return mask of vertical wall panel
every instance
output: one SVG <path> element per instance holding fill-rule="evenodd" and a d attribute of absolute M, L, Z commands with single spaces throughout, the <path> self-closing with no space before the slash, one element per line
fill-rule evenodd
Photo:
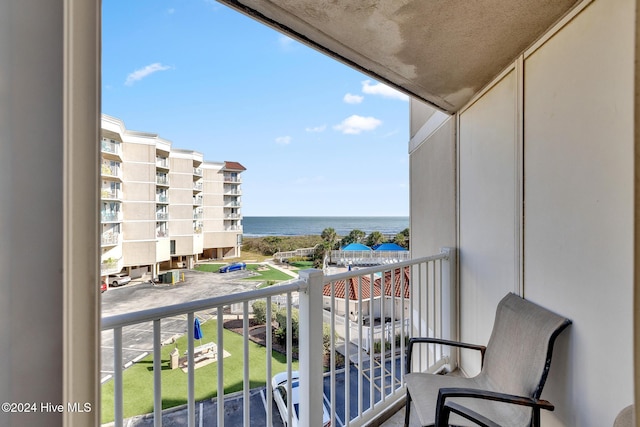
<path fill-rule="evenodd" d="M 518 181 L 516 163 L 516 103 L 517 89 L 515 71 L 511 71 L 487 93 L 460 115 L 459 154 L 459 210 L 461 340 L 486 344 L 492 328 L 497 303 L 507 293 L 516 290 L 518 286 L 517 264 L 519 257 L 518 228 L 516 219 L 517 211 L 516 188 Z M 461 367 L 468 374 L 474 374 L 480 371 L 480 360 L 478 354 L 462 352 Z"/>
<path fill-rule="evenodd" d="M 633 115 L 634 1 L 595 1 L 525 61 L 525 296 L 572 319 L 574 324 L 559 340 L 544 396 L 556 404 L 556 412 L 545 415 L 545 425 L 611 426 L 618 411 L 633 401 L 632 365 L 633 179 Z"/>

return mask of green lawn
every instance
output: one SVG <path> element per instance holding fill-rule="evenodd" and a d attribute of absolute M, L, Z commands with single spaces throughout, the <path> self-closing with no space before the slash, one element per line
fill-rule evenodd
<path fill-rule="evenodd" d="M 286 274 L 265 264 L 247 264 L 247 269 L 259 274 L 257 275 L 243 280 L 254 281 L 283 281 L 291 279 L 293 277 Z M 200 264 L 195 267 L 195 270 L 207 272 L 218 272 L 219 268 L 228 264 Z M 262 267 L 267 267 L 269 270 L 261 271 L 256 271 Z"/>
<path fill-rule="evenodd" d="M 291 270 L 295 272 L 296 272 L 300 270 L 309 269 L 315 268 L 314 267 L 314 262 L 312 261 L 294 261 L 289 263 L 294 269 Z"/>
<path fill-rule="evenodd" d="M 124 418 L 153 412 L 153 355 L 149 355 L 123 372 Z M 167 345 L 162 350 L 162 409 L 187 404 L 187 374 L 180 369 L 171 370 L 169 366 L 169 355 L 175 345 Z M 225 350 L 232 355 L 223 360 L 225 373 L 224 382 L 225 394 L 243 390 L 243 337 L 225 329 L 223 333 Z M 217 396 L 217 363 L 212 363 L 195 370 L 195 396 L 196 402 Z M 266 348 L 249 341 L 250 388 L 265 386 L 266 372 Z M 114 418 L 113 379 L 102 385 L 102 423 L 112 422 Z M 202 324 L 203 339 L 202 344 L 213 341 L 217 343 L 217 321 L 211 320 Z M 286 370 L 286 356 L 273 351 L 272 356 L 272 374 Z M 187 340 L 184 336 L 177 340 L 177 346 L 182 356 L 187 348 Z M 294 370 L 299 368 L 296 360 L 293 365 Z M 196 340 L 195 345 L 201 345 Z"/>

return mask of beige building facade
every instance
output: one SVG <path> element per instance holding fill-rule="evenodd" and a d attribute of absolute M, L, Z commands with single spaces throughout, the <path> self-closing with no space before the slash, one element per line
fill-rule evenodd
<path fill-rule="evenodd" d="M 172 148 L 171 143 L 155 134 L 128 130 L 121 120 L 103 114 L 101 122 L 101 280 L 109 281 L 108 276 L 124 270 L 134 278 L 149 274 L 156 278 L 160 271 L 176 268 L 192 268 L 200 258 L 219 259 L 239 256 L 242 232 L 242 216 L 240 210 L 241 181 L 239 175 L 245 168 L 237 162 L 204 162 L 202 152 Z"/>

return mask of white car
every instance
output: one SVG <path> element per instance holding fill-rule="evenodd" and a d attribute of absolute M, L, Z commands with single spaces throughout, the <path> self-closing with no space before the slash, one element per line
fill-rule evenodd
<path fill-rule="evenodd" d="M 113 287 L 121 286 L 126 284 L 130 282 L 132 278 L 128 275 L 124 273 L 117 273 L 119 274 L 114 274 L 109 276 L 108 279 L 108 283 Z"/>
<path fill-rule="evenodd" d="M 275 401 L 284 424 L 287 425 L 288 420 L 287 401 L 287 371 L 276 374 L 272 379 L 273 398 Z M 298 427 L 299 411 L 299 403 L 300 399 L 299 392 L 299 372 L 294 370 L 291 374 L 292 379 L 291 392 L 292 392 L 291 401 L 294 408 L 294 412 L 292 415 L 292 422 L 290 427 Z M 331 425 L 329 411 L 323 403 L 323 427 L 328 427 Z"/>

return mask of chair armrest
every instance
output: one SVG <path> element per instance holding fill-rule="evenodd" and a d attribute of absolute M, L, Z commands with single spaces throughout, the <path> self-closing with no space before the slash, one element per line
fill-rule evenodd
<path fill-rule="evenodd" d="M 445 400 L 450 397 L 456 397 L 477 398 L 487 400 L 502 402 L 531 407 L 533 410 L 533 418 L 532 426 L 539 426 L 540 420 L 540 409 L 554 411 L 554 405 L 547 401 L 533 398 L 514 395 L 487 390 L 464 388 L 442 388 L 439 390 L 436 408 L 436 426 L 440 422 L 440 418 L 444 416 L 443 410 L 445 405 Z"/>
<path fill-rule="evenodd" d="M 501 427 L 501 426 L 487 418 L 476 412 L 455 402 L 449 401 L 444 403 L 444 406 L 440 418 L 436 420 L 436 427 L 450 427 L 448 422 L 450 413 L 452 412 L 457 414 L 468 420 L 473 422 L 482 427 Z"/>
<path fill-rule="evenodd" d="M 483 363 L 484 357 L 486 350 L 486 346 L 479 345 L 467 343 L 436 338 L 426 337 L 415 337 L 410 339 L 407 348 L 407 373 L 410 373 L 411 367 L 411 362 L 413 347 L 414 344 L 419 343 L 438 344 L 461 348 L 471 349 L 480 351 L 481 355 L 481 363 Z"/>

